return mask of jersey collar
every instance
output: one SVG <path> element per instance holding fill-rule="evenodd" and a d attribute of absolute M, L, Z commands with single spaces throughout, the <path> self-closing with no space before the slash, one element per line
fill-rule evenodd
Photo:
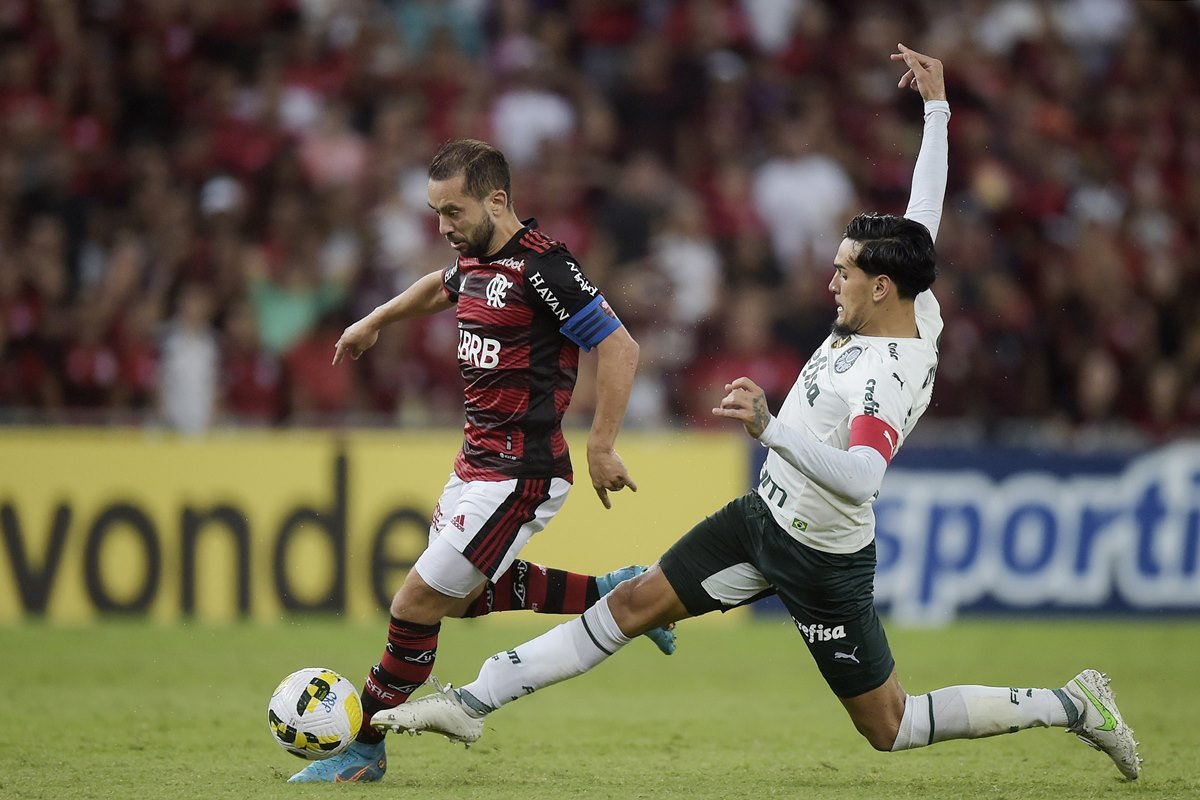
<path fill-rule="evenodd" d="M 530 218 L 525 220 L 521 220 L 523 227 L 515 233 L 513 237 L 495 253 L 485 260 L 489 261 L 512 256 L 527 250 L 528 248 L 521 243 L 521 239 L 531 230 L 539 227 L 536 218 Z"/>

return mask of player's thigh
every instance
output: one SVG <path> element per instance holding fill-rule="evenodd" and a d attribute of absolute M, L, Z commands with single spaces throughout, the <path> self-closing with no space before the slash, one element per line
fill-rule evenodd
<path fill-rule="evenodd" d="M 482 579 L 490 580 L 507 570 L 521 550 L 533 535 L 542 530 L 561 508 L 571 485 L 564 480 L 554 479 L 512 479 L 505 481 L 474 481 L 466 483 L 454 493 L 447 492 L 442 498 L 452 501 L 439 504 L 440 517 L 431 528 L 431 543 L 414 567 L 427 583 L 440 591 L 455 597 L 466 597 L 477 588 Z M 470 565 L 470 570 L 451 555 L 451 549 Z"/>
<path fill-rule="evenodd" d="M 433 624 L 448 616 L 461 616 L 470 605 L 485 582 L 485 578 L 466 558 L 440 537 L 433 540 L 420 557 L 393 598 L 389 613 L 396 618 L 420 624 Z"/>
<path fill-rule="evenodd" d="M 668 549 L 659 562 L 660 569 L 689 614 L 695 616 L 717 610 L 725 611 L 771 593 L 774 589 L 754 564 L 755 557 L 747 544 L 751 538 L 751 529 L 760 524 L 756 494 L 751 493 L 732 501 L 700 522 Z"/>
<path fill-rule="evenodd" d="M 427 544 L 432 544 L 440 535 L 448 523 L 450 518 L 446 515 L 445 510 L 451 509 L 458 504 L 459 499 L 469 484 L 458 477 L 455 473 L 451 472 L 440 496 L 436 504 L 431 518 Z"/>
<path fill-rule="evenodd" d="M 839 698 L 850 698 L 870 692 L 884 685 L 894 670 L 895 663 L 882 623 L 875 610 L 873 596 L 874 587 L 875 555 L 873 544 L 856 553 L 833 554 L 815 550 L 800 543 L 781 530 L 781 535 L 772 541 L 760 561 L 767 579 L 772 581 L 826 682 Z"/>

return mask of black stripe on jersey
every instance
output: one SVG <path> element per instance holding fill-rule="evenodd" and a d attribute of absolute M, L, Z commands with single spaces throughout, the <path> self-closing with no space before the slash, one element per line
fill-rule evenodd
<path fill-rule="evenodd" d="M 508 410 L 487 408 L 471 408 L 471 425 L 482 434 L 490 434 L 494 429 L 507 427 L 513 424 L 523 416 L 525 410 L 521 409 Z"/>
<path fill-rule="evenodd" d="M 463 366 L 461 370 L 465 384 L 473 390 L 523 389 L 527 388 L 527 383 L 524 378 L 524 364 L 520 366 L 488 369 L 469 366 Z"/>
<path fill-rule="evenodd" d="M 530 340 L 528 373 L 530 406 L 522 426 L 526 433 L 524 459 L 527 463 L 551 465 L 555 462 L 550 432 L 555 428 L 558 417 L 555 400 L 555 391 L 559 384 L 560 358 L 561 350 L 565 343 L 559 332 L 557 321 L 544 314 L 539 314 L 534 317 Z"/>

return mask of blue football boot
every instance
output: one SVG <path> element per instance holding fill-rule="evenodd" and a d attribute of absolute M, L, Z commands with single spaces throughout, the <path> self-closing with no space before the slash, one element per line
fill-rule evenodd
<path fill-rule="evenodd" d="M 355 741 L 343 752 L 327 759 L 313 762 L 299 772 L 290 777 L 288 782 L 367 782 L 380 780 L 385 775 L 387 763 L 385 749 L 385 741 L 381 741 L 371 744 Z"/>

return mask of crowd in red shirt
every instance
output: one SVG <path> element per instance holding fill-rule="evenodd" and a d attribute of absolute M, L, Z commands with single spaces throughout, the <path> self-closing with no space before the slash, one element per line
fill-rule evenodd
<path fill-rule="evenodd" d="M 1200 7 L 1195 3 L 1137 3 L 1118 0 L 839 3 L 832 0 L 446 0 L 84 0 L 0 0 L 0 422 L 162 423 L 194 432 L 219 424 L 456 424 L 462 412 L 451 315 L 390 328 L 360 363 L 330 367 L 333 343 L 344 326 L 451 257 L 425 204 L 425 167 L 440 142 L 469 135 L 497 143 L 511 160 L 516 210 L 571 247 L 642 346 L 642 362 L 629 425 L 707 425 L 724 381 L 747 373 L 778 403 L 834 315 L 825 286 L 842 227 L 859 210 L 903 212 L 921 128 L 920 99 L 895 89 L 898 73 L 887 57 L 898 40 L 944 60 L 951 107 L 950 176 L 935 286 L 946 322 L 932 416 L 961 436 L 1019 438 L 1035 428 L 1078 441 L 1119 435 L 1154 442 L 1196 427 L 1200 411 Z M 586 363 L 571 419 L 588 415 Z"/>

